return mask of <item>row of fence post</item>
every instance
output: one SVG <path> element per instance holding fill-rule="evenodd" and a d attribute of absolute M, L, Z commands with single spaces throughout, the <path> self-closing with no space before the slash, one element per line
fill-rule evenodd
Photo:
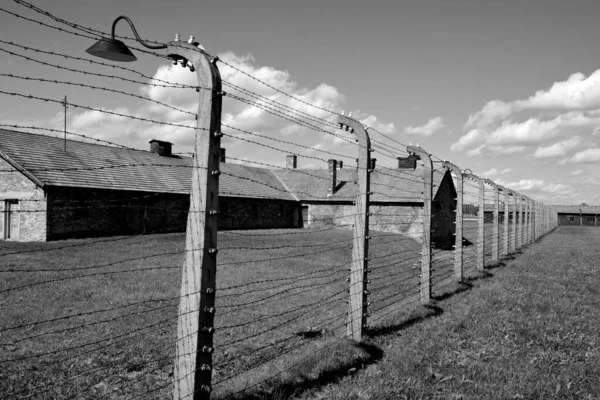
<path fill-rule="evenodd" d="M 221 111 L 221 77 L 215 61 L 191 43 L 170 42 L 168 48 L 170 58 L 187 60 L 194 66 L 200 88 L 198 114 L 195 136 L 194 168 L 186 237 L 186 255 L 183 267 L 177 334 L 176 356 L 173 380 L 173 399 L 210 400 L 211 386 L 216 283 L 217 232 L 216 217 L 219 211 L 219 162 Z M 338 121 L 341 128 L 355 134 L 358 140 L 358 194 L 356 200 L 352 257 L 350 272 L 349 303 L 346 335 L 355 340 L 361 340 L 367 323 L 369 255 L 369 218 L 371 159 L 372 148 L 367 130 L 360 122 L 348 116 L 340 115 Z M 505 198 L 505 217 L 511 211 L 507 200 L 512 196 L 514 205 L 512 214 L 514 219 L 512 235 L 508 235 L 508 218 L 504 218 L 504 255 L 510 254 L 522 246 L 535 240 L 556 226 L 556 213 L 550 208 L 510 189 L 504 188 L 486 180 L 495 189 L 492 259 L 499 262 L 498 190 L 503 191 Z M 433 184 L 433 165 L 430 155 L 419 146 L 408 146 L 406 151 L 423 162 L 423 222 L 419 300 L 424 304 L 430 303 L 432 291 L 431 281 L 432 261 L 431 222 Z M 479 186 L 478 253 L 477 268 L 481 270 L 484 266 L 484 181 L 472 173 L 467 173 L 451 163 L 444 163 L 445 168 L 452 170 L 457 178 L 457 198 L 454 279 L 461 282 L 464 278 L 463 239 L 463 179 L 475 180 Z"/>

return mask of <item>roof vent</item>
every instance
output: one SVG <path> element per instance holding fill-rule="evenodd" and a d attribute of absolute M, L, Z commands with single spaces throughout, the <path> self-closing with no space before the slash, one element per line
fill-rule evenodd
<path fill-rule="evenodd" d="M 149 142 L 151 144 L 150 151 L 157 154 L 161 156 L 169 157 L 172 156 L 172 143 L 164 141 L 154 139 Z"/>

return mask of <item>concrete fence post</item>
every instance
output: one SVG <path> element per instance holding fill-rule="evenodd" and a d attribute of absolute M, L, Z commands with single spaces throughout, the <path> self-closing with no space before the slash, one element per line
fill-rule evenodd
<path fill-rule="evenodd" d="M 496 183 L 489 179 L 485 179 L 483 181 L 494 188 L 494 204 L 493 217 L 492 252 L 492 261 L 495 263 L 499 262 L 499 191 L 498 187 Z"/>
<path fill-rule="evenodd" d="M 444 161 L 443 166 L 455 173 L 457 181 L 456 189 L 457 193 L 457 199 L 455 217 L 455 248 L 454 273 L 455 279 L 460 283 L 464 278 L 463 255 L 463 190 L 464 192 L 463 175 L 461 169 L 449 162 Z"/>
<path fill-rule="evenodd" d="M 416 146 L 407 146 L 406 150 L 410 154 L 416 155 L 424 163 L 423 210 L 423 229 L 421 277 L 420 288 L 420 299 L 422 304 L 429 304 L 431 300 L 431 270 L 432 266 L 431 245 L 431 221 L 432 217 L 431 213 L 432 207 L 433 181 L 433 165 L 429 153 L 420 147 Z"/>
<path fill-rule="evenodd" d="M 523 196 L 523 200 L 524 202 L 523 206 L 524 210 L 524 225 L 523 227 L 524 231 L 523 236 L 524 236 L 523 240 L 523 244 L 526 245 L 529 243 L 529 200 L 527 196 Z"/>
<path fill-rule="evenodd" d="M 347 336 L 357 341 L 361 341 L 367 322 L 367 281 L 369 254 L 369 207 L 370 193 L 371 153 L 372 149 L 369 136 L 364 126 L 358 121 L 348 116 L 338 115 L 338 122 L 340 127 L 355 134 L 358 140 L 358 188 L 356 199 L 353 246 L 352 251 L 352 260 L 349 291 L 350 295 L 347 323 Z"/>
<path fill-rule="evenodd" d="M 509 254 L 509 194 L 506 188 L 502 186 L 498 185 L 498 188 L 503 192 L 504 198 L 504 209 L 503 232 L 503 247 L 502 256 L 505 256 Z"/>
<path fill-rule="evenodd" d="M 516 206 L 516 223 L 517 227 L 516 242 L 516 248 L 518 248 L 522 247 L 522 201 L 521 194 L 517 192 L 515 192 Z"/>
<path fill-rule="evenodd" d="M 537 227 L 536 226 L 537 221 L 536 217 L 537 203 L 536 201 L 532 199 L 531 201 L 532 207 L 532 242 L 535 242 L 536 238 Z"/>
<path fill-rule="evenodd" d="M 211 388 L 216 276 L 217 232 L 217 215 L 219 208 L 219 191 L 221 124 L 221 107 L 222 101 L 220 72 L 217 67 L 202 50 L 193 44 L 175 41 L 168 44 L 168 55 L 174 59 L 185 59 L 183 66 L 190 62 L 194 67 L 200 89 L 194 144 L 195 148 L 190 195 L 190 205 L 187 222 L 185 254 L 183 265 L 177 328 L 176 357 L 174 368 L 173 399 L 205 400 L 210 398 Z"/>
<path fill-rule="evenodd" d="M 515 192 L 511 189 L 507 189 L 511 195 L 513 200 L 512 209 L 512 224 L 510 242 L 510 253 L 514 253 L 516 250 L 516 242 L 517 212 L 516 214 L 517 208 L 517 197 Z"/>

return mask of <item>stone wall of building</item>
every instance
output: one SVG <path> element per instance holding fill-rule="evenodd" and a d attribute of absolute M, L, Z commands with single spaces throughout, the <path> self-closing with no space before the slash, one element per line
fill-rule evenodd
<path fill-rule="evenodd" d="M 35 183 L 4 160 L 0 159 L 0 240 L 31 241 L 46 241 L 46 200 L 43 189 L 39 188 Z M 10 207 L 12 211 L 10 216 L 12 228 L 10 234 L 5 232 L 7 215 L 6 206 L 7 202 L 11 202 Z"/>
<path fill-rule="evenodd" d="M 383 203 L 378 202 L 370 204 L 369 230 L 402 234 L 421 242 L 423 235 L 422 231 L 423 225 L 423 208 L 422 203 Z M 448 173 L 444 178 L 437 192 L 432 205 L 432 221 L 431 226 L 432 232 L 431 236 L 433 245 L 439 248 L 450 248 L 454 243 L 455 224 L 456 194 L 451 177 Z M 354 219 L 356 211 L 354 205 L 350 205 L 346 202 L 331 202 L 304 202 L 304 207 L 308 206 L 308 227 L 334 227 L 353 229 Z"/>
<path fill-rule="evenodd" d="M 370 205 L 369 230 L 402 234 L 420 241 L 422 237 L 423 209 L 421 205 L 400 205 L 391 203 L 387 204 L 378 203 Z M 356 211 L 355 206 L 342 203 L 337 203 L 330 202 L 326 203 L 305 203 L 308 208 L 308 227 L 337 227 L 352 230 Z"/>

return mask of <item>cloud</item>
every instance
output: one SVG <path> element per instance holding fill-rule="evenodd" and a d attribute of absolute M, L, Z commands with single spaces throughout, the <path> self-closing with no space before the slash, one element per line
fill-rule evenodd
<path fill-rule="evenodd" d="M 563 136 L 586 133 L 600 134 L 600 69 L 587 77 L 580 73 L 573 74 L 563 81 L 555 82 L 550 88 L 538 91 L 526 98 L 512 101 L 491 100 L 478 111 L 470 115 L 464 126 L 464 133 L 451 147 L 451 151 L 469 151 L 475 155 L 501 154 L 501 151 L 489 149 L 490 144 L 502 147 L 518 145 L 531 146 L 539 146 L 558 136 Z M 542 151 L 537 158 L 547 158 Z M 550 118 L 544 117 L 549 113 L 554 116 Z M 523 119 L 526 114 L 530 114 L 527 119 Z"/>
<path fill-rule="evenodd" d="M 336 112 L 342 110 L 346 100 L 344 95 L 333 86 L 323 83 L 309 88 L 303 87 L 293 80 L 289 72 L 272 67 L 259 65 L 251 54 L 239 55 L 228 52 L 218 55 L 224 62 L 219 64 L 224 90 L 228 94 L 223 97 L 222 130 L 225 135 L 221 141 L 222 146 L 227 148 L 230 158 L 259 160 L 269 165 L 278 165 L 284 160 L 285 154 L 299 154 L 298 163 L 302 166 L 309 162 L 314 163 L 348 153 L 352 158 L 356 157 L 355 134 L 338 129 Z M 138 90 L 153 102 L 127 104 L 127 108 L 106 107 L 105 111 L 118 112 L 148 120 L 159 121 L 163 124 L 113 116 L 98 111 L 72 112 L 70 126 L 73 131 L 136 148 L 147 149 L 148 141 L 154 138 L 174 142 L 174 152 L 193 152 L 195 119 L 199 95 L 194 88 L 168 87 L 145 85 Z M 197 84 L 196 75 L 185 68 L 170 64 L 157 67 L 154 79 L 193 86 Z M 368 113 L 355 111 L 355 118 L 364 124 L 386 135 L 395 133 L 395 126 Z M 192 127 L 188 128 L 174 125 L 182 125 Z"/>
<path fill-rule="evenodd" d="M 451 145 L 451 151 L 460 151 L 468 148 L 485 140 L 485 132 L 479 129 L 471 129 L 455 143 Z"/>
<path fill-rule="evenodd" d="M 600 70 L 595 70 L 587 79 L 583 73 L 572 74 L 567 80 L 555 83 L 547 90 L 542 90 L 538 91 L 532 96 L 525 100 L 516 101 L 516 107 L 522 109 L 554 109 L 573 110 L 592 109 L 600 107 Z"/>
<path fill-rule="evenodd" d="M 580 169 L 578 169 L 574 171 L 569 175 L 573 176 L 577 176 L 581 175 L 584 171 Z"/>
<path fill-rule="evenodd" d="M 550 193 L 565 193 L 569 191 L 570 189 L 570 185 L 566 184 L 558 183 L 551 183 L 541 188 L 542 191 Z"/>
<path fill-rule="evenodd" d="M 511 168 L 506 168 L 502 170 L 501 171 L 496 168 L 492 168 L 479 174 L 478 175 L 482 177 L 490 177 L 502 175 L 506 174 L 512 171 Z"/>
<path fill-rule="evenodd" d="M 519 191 L 526 190 L 539 189 L 543 187 L 545 183 L 544 180 L 538 179 L 523 179 L 518 181 L 509 183 L 506 186 L 511 189 Z"/>
<path fill-rule="evenodd" d="M 571 163 L 594 163 L 600 161 L 600 148 L 592 148 L 586 150 L 575 153 L 572 157 L 566 160 L 566 162 Z"/>
<path fill-rule="evenodd" d="M 555 82 L 549 89 L 538 91 L 527 99 L 522 99 L 511 102 L 496 100 L 489 101 L 481 110 L 469 116 L 465 129 L 470 129 L 474 127 L 484 127 L 493 124 L 498 120 L 504 119 L 512 114 L 526 110 L 592 110 L 600 107 L 600 69 L 596 71 L 586 78 L 584 74 L 580 73 L 573 74 L 564 81 Z"/>
<path fill-rule="evenodd" d="M 430 136 L 446 127 L 444 123 L 442 118 L 438 116 L 429 120 L 428 122 L 423 125 L 419 126 L 408 126 L 403 129 L 406 134 L 412 134 L 424 136 Z"/>
<path fill-rule="evenodd" d="M 498 175 L 498 171 L 496 168 L 492 168 L 488 170 L 481 173 L 480 176 L 485 177 L 490 177 Z"/>
<path fill-rule="evenodd" d="M 506 154 L 510 154 L 521 153 L 525 151 L 525 146 L 510 146 L 488 145 L 482 145 L 474 149 L 467 151 L 467 155 L 471 157 L 480 157 L 493 155 Z"/>
<path fill-rule="evenodd" d="M 393 134 L 395 131 L 395 127 L 394 123 L 381 123 L 376 116 L 371 115 L 359 121 L 368 128 L 373 128 L 378 131 L 385 134 Z"/>
<path fill-rule="evenodd" d="M 470 115 L 466 124 L 465 125 L 465 130 L 473 129 L 478 127 L 482 128 L 494 124 L 499 119 L 504 119 L 513 113 L 513 107 L 511 104 L 497 100 L 492 100 L 485 105 L 480 111 Z"/>
<path fill-rule="evenodd" d="M 545 147 L 538 147 L 533 155 L 534 158 L 542 159 L 543 158 L 551 158 L 564 156 L 568 151 L 579 145 L 582 141 L 581 137 L 576 136 L 569 139 L 555 143 L 555 144 Z"/>

